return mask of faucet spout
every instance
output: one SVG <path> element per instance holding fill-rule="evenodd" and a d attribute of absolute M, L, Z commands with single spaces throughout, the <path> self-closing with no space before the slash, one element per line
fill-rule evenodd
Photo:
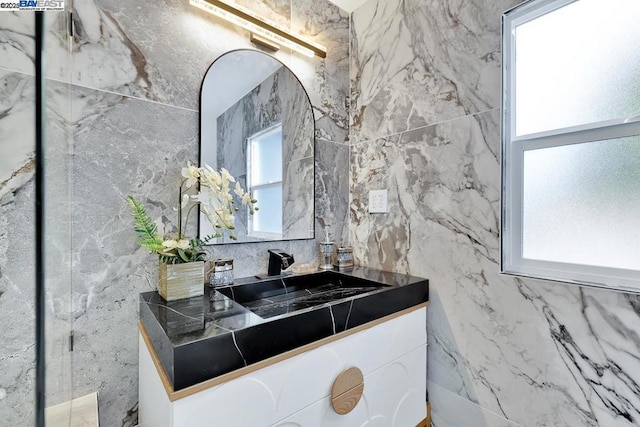
<path fill-rule="evenodd" d="M 269 255 L 268 270 L 268 276 L 276 276 L 281 274 L 282 270 L 285 270 L 291 266 L 294 262 L 294 258 L 292 255 L 288 254 L 281 250 L 273 249 L 268 250 Z"/>

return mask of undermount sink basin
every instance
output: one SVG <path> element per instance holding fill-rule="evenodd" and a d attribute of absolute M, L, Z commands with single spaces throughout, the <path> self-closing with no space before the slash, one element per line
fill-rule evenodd
<path fill-rule="evenodd" d="M 235 301 L 262 318 L 269 318 L 315 307 L 364 294 L 376 291 L 389 285 L 351 276 L 341 275 L 332 271 L 326 271 L 307 275 L 283 277 L 239 284 L 218 289 L 221 293 Z"/>

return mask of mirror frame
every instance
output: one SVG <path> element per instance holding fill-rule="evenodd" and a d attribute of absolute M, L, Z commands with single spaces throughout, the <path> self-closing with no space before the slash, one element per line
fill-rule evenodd
<path fill-rule="evenodd" d="M 245 241 L 238 241 L 219 243 L 209 243 L 205 246 L 229 245 L 253 243 L 274 242 L 282 242 L 302 240 L 315 240 L 316 230 L 316 162 L 316 123 L 313 105 L 307 91 L 299 77 L 284 63 L 272 55 L 257 49 L 247 48 L 240 48 L 227 51 L 217 57 L 207 68 L 203 76 L 200 87 L 199 100 L 198 129 L 199 134 L 198 143 L 198 165 L 202 166 L 202 148 L 203 144 L 202 125 L 202 115 L 203 91 L 204 83 L 209 73 L 218 60 L 227 55 L 239 52 L 255 52 L 272 59 L 280 64 L 291 73 L 298 83 L 303 91 L 311 109 L 312 119 L 311 123 L 312 127 L 313 143 L 313 181 L 312 186 L 314 194 L 312 208 L 312 221 L 311 236 L 307 237 L 290 239 Z M 202 214 L 198 208 L 197 227 L 197 235 L 200 237 Z M 219 169 L 217 165 L 214 167 Z"/>

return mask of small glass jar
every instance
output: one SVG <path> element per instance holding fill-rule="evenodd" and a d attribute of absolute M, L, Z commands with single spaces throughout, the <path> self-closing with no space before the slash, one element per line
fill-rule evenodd
<path fill-rule="evenodd" d="M 334 248 L 334 242 L 319 242 L 319 249 L 320 263 L 319 268 L 323 270 L 329 270 L 333 269 L 332 262 L 331 263 L 332 255 Z"/>
<path fill-rule="evenodd" d="M 343 268 L 354 267 L 353 248 L 351 247 L 337 247 L 334 256 L 334 265 L 340 269 Z"/>
<path fill-rule="evenodd" d="M 210 285 L 213 287 L 227 286 L 233 284 L 234 279 L 233 264 L 233 259 L 218 259 L 214 261 L 214 268 L 211 274 L 210 279 Z"/>

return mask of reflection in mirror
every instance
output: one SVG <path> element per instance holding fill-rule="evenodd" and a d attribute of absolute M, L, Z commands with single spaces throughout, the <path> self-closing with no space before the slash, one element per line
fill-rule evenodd
<path fill-rule="evenodd" d="M 242 207 L 236 214 L 236 242 L 225 237 L 218 239 L 213 244 L 244 242 L 305 239 L 314 238 L 314 123 L 312 107 L 308 95 L 295 75 L 278 60 L 262 52 L 251 50 L 236 50 L 224 54 L 213 63 L 205 75 L 202 85 L 200 105 L 201 138 L 200 143 L 200 163 L 211 165 L 214 169 L 226 168 L 258 201 L 258 211 L 252 216 Z M 199 222 L 199 235 L 203 237 L 215 233 L 209 222 L 201 218 Z"/>

